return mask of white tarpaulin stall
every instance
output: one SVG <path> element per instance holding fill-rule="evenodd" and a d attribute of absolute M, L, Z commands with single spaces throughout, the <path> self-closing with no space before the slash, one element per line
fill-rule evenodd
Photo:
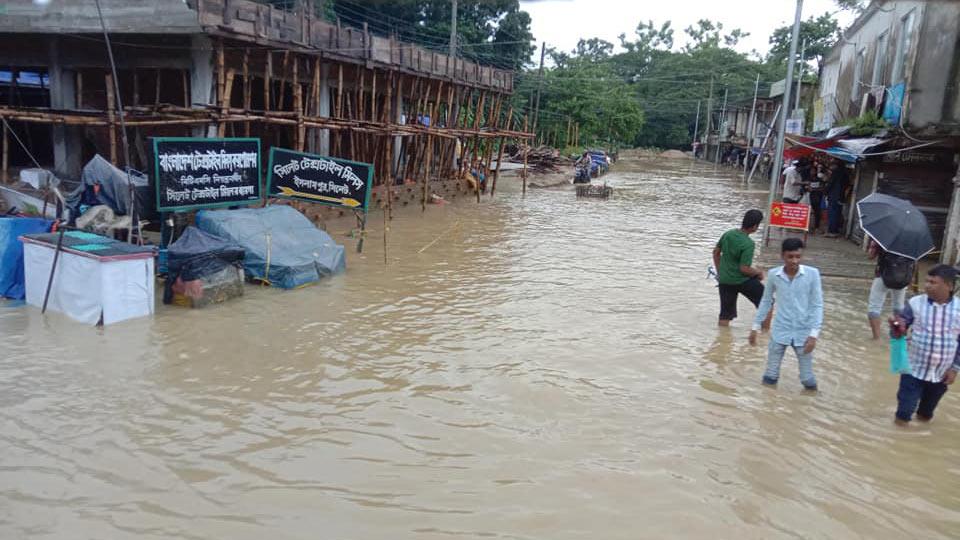
<path fill-rule="evenodd" d="M 48 309 L 61 312 L 82 323 L 107 325 L 129 319 L 151 315 L 154 311 L 154 255 L 152 249 L 121 243 L 108 238 L 79 231 L 66 232 L 49 295 Z M 26 303 L 42 308 L 55 253 L 57 234 L 23 235 L 24 251 Z"/>

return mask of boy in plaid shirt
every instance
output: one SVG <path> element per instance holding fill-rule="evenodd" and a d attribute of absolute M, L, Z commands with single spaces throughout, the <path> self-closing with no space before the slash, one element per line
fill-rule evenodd
<path fill-rule="evenodd" d="M 960 301 L 954 297 L 954 283 L 958 273 L 956 268 L 946 265 L 938 265 L 929 271 L 925 283 L 925 294 L 913 297 L 898 314 L 890 319 L 892 335 L 897 336 L 911 329 L 908 351 L 911 373 L 902 373 L 897 398 L 896 424 L 906 425 L 916 412 L 918 419 L 926 422 L 932 420 L 935 409 L 948 388 L 955 380 L 960 369 Z"/>

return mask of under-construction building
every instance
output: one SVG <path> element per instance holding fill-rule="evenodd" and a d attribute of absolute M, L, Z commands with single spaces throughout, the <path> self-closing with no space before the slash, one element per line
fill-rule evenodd
<path fill-rule="evenodd" d="M 31 153 L 41 164 L 67 176 L 76 176 L 84 163 L 97 153 L 124 167 L 118 108 L 123 107 L 132 168 L 148 172 L 150 136 L 257 137 L 264 148 L 277 146 L 375 164 L 375 186 L 458 178 L 470 167 L 497 175 L 494 164 L 506 141 L 526 138 L 523 120 L 507 104 L 513 88 L 513 73 L 482 65 L 316 17 L 311 0 L 299 0 L 290 11 L 250 0 L 100 0 L 104 22 L 112 42 L 120 95 L 115 91 L 101 22 L 95 0 L 8 0 L 0 6 L 0 115 L 29 150 L 29 154 L 3 129 L 2 175 L 9 180 L 20 167 L 32 166 Z"/>

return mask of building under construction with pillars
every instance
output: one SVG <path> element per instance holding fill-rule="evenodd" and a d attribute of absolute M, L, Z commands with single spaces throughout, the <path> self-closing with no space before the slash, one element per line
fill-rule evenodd
<path fill-rule="evenodd" d="M 20 167 L 33 166 L 33 159 L 67 177 L 77 177 L 83 164 L 97 153 L 122 168 L 125 164 L 118 110 L 122 103 L 132 168 L 148 172 L 150 136 L 256 137 L 264 148 L 276 146 L 375 164 L 374 202 L 384 205 L 383 187 L 421 182 L 425 200 L 429 181 L 459 181 L 469 169 L 489 172 L 494 181 L 505 143 L 527 139 L 523 117 L 507 105 L 513 86 L 513 73 L 478 64 L 316 17 L 312 0 L 299 0 L 290 11 L 252 0 L 99 0 L 114 52 L 119 91 L 117 96 L 95 0 L 54 0 L 43 5 L 32 0 L 7 0 L 0 8 L 0 115 L 18 137 L 3 129 L 2 173 L 8 181 Z M 398 193 L 420 191 L 387 188 Z"/>

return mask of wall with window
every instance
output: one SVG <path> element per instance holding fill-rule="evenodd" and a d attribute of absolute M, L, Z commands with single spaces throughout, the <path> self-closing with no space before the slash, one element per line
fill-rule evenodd
<path fill-rule="evenodd" d="M 920 0 L 891 0 L 875 3 L 854 23 L 825 62 L 820 94 L 824 109 L 832 103 L 835 107 L 833 125 L 872 109 L 884 113 L 885 102 L 897 113 L 889 118 L 912 129 L 930 130 L 940 123 L 960 121 L 960 56 L 957 49 L 958 34 L 960 30 L 960 2 L 931 2 Z"/>

